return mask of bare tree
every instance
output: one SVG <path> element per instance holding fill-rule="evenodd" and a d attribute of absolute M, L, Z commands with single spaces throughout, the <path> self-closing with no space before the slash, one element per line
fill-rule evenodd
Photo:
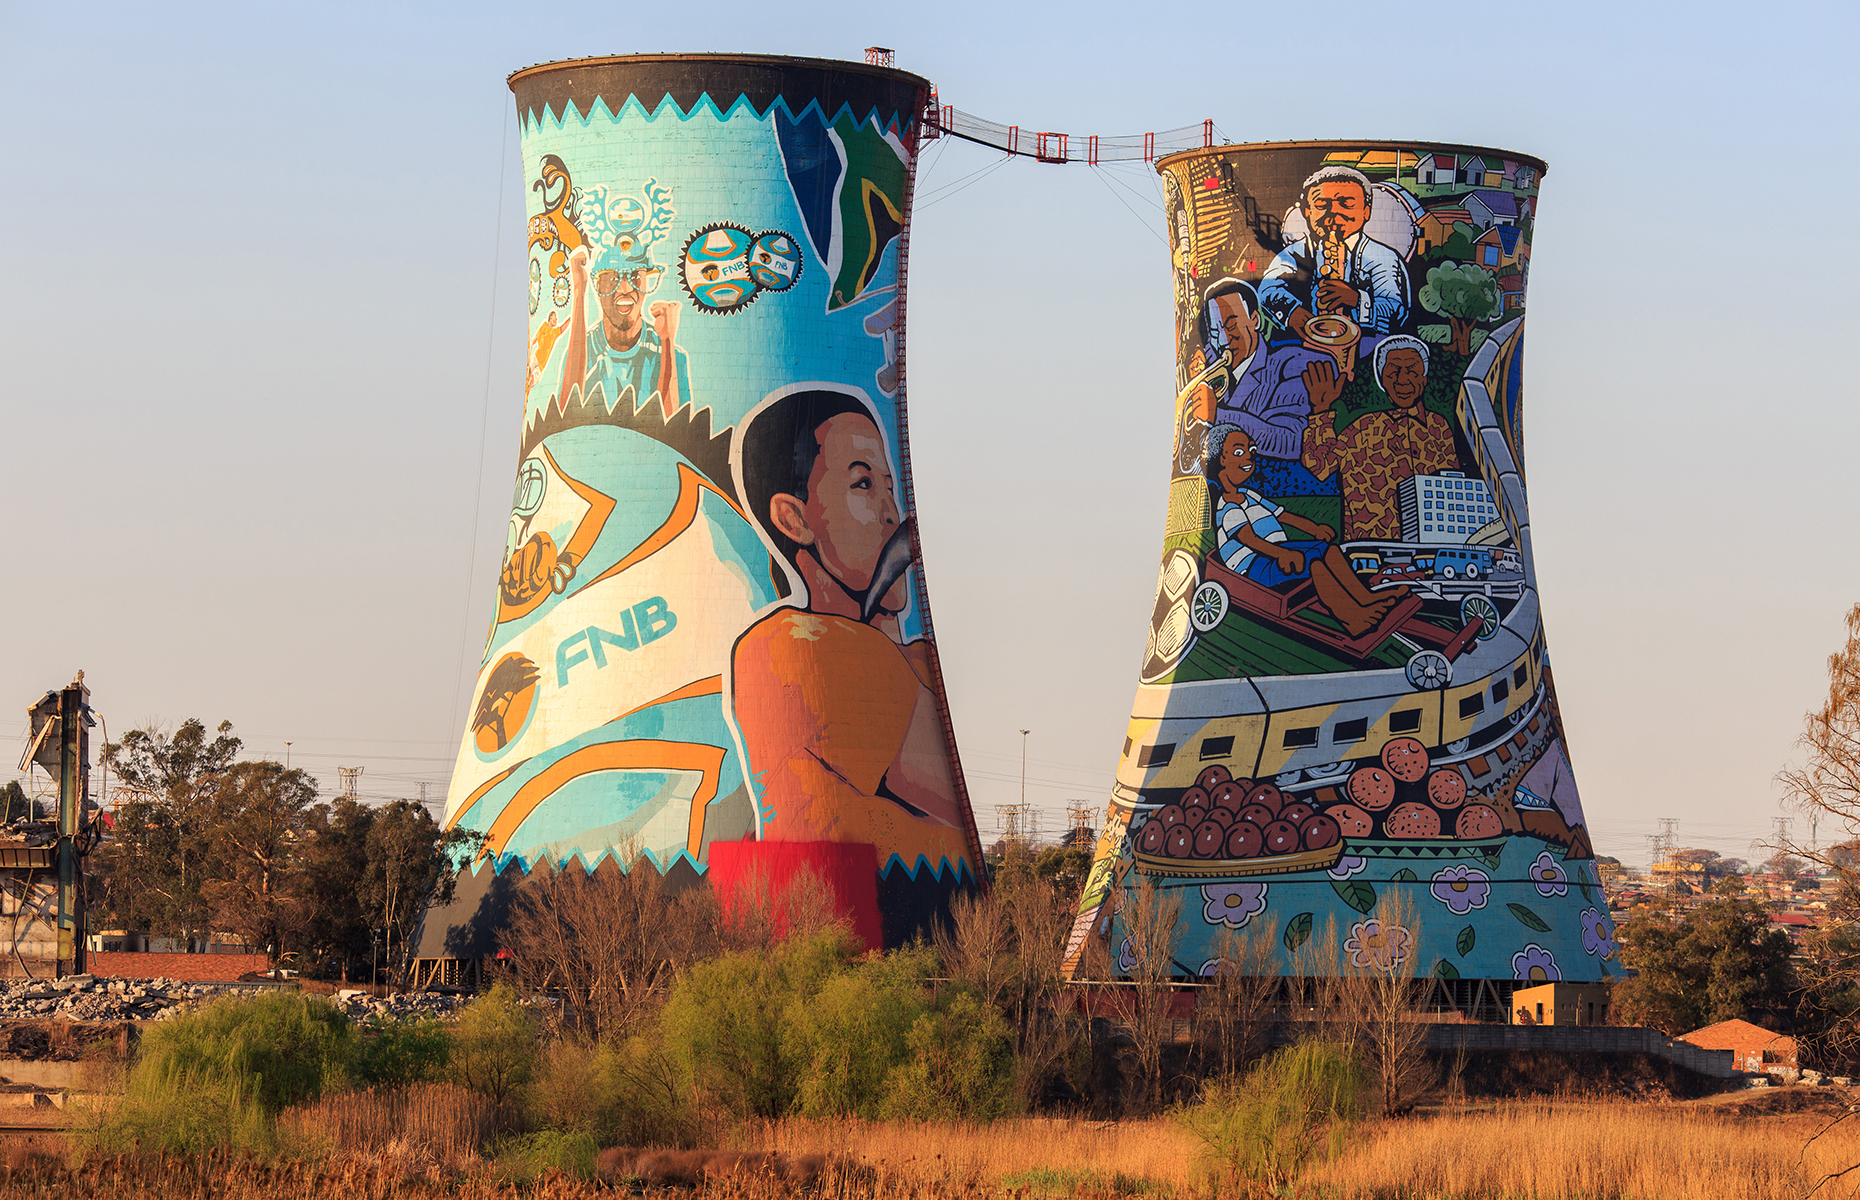
<path fill-rule="evenodd" d="M 998 1010 L 1019 969 L 1014 956 L 1014 937 L 998 891 L 958 895 L 951 904 L 949 922 L 934 929 L 934 946 L 946 975 L 975 992 L 988 1008 Z"/>
<path fill-rule="evenodd" d="M 634 844 L 619 849 L 627 864 L 611 859 L 589 874 L 575 865 L 542 876 L 520 893 L 512 915 L 510 939 L 519 981 L 528 991 L 552 991 L 562 996 L 572 1023 L 586 1035 L 597 1038 L 619 1032 L 649 1007 L 657 1006 L 658 993 L 694 961 L 714 952 L 716 941 L 714 903 L 707 904 L 708 889 L 690 889 L 676 897 Z"/>
<path fill-rule="evenodd" d="M 850 933 L 850 923 L 841 911 L 838 897 L 831 885 L 809 866 L 803 865 L 778 888 L 768 873 L 753 865 L 725 897 L 721 897 L 720 932 L 725 947 L 734 950 L 766 950 L 789 938 L 809 935 L 836 927 Z"/>
<path fill-rule="evenodd" d="M 1373 916 L 1353 926 L 1344 947 L 1349 956 L 1349 973 L 1340 976 L 1338 1021 L 1378 1090 L 1379 1110 L 1385 1114 L 1403 1112 L 1435 1084 L 1435 1069 L 1425 1050 L 1429 1025 L 1419 1019 L 1415 973 L 1419 935 L 1418 913 L 1404 895 L 1386 895 Z"/>
<path fill-rule="evenodd" d="M 1035 1104 L 1073 1049 L 1081 1033 L 1079 1017 L 1062 1009 L 1064 948 L 1072 924 L 1071 891 L 1031 873 L 1013 879 L 996 891 L 1013 935 L 1017 969 L 1013 985 L 1016 1038 L 1016 1092 L 1023 1104 Z"/>
<path fill-rule="evenodd" d="M 1134 1044 L 1137 1061 L 1138 1087 L 1136 1102 L 1140 1108 L 1154 1109 L 1162 1102 L 1162 1051 L 1172 1028 L 1169 1007 L 1174 993 L 1175 955 L 1179 939 L 1177 926 L 1182 906 L 1179 890 L 1158 888 L 1148 876 L 1139 874 L 1135 888 L 1126 886 L 1122 894 L 1121 917 L 1126 936 L 1115 957 L 1115 967 L 1128 979 L 1130 986 L 1115 993 L 1120 1018 Z"/>
<path fill-rule="evenodd" d="M 1825 703 L 1807 714 L 1799 746 L 1804 752 L 1804 765 L 1783 770 L 1776 776 L 1787 800 L 1801 813 L 1840 832 L 1806 846 L 1786 838 L 1772 847 L 1778 852 L 1763 866 L 1793 878 L 1791 858 L 1815 864 L 1833 877 L 1822 883 L 1821 895 L 1828 903 L 1827 919 L 1805 941 L 1803 958 L 1795 965 L 1802 988 L 1802 1036 L 1829 1061 L 1860 1060 L 1860 1015 L 1854 999 L 1860 992 L 1860 839 L 1860 699 L 1860 604 L 1846 615 L 1847 638 L 1843 647 L 1828 659 L 1829 690 Z"/>
<path fill-rule="evenodd" d="M 1278 934 L 1275 923 L 1243 930 L 1223 928 L 1216 941 L 1214 966 L 1204 975 L 1206 985 L 1198 995 L 1195 1014 L 1195 1034 L 1203 1072 L 1226 1077 L 1244 1069 L 1263 1051 L 1280 982 L 1274 945 Z"/>

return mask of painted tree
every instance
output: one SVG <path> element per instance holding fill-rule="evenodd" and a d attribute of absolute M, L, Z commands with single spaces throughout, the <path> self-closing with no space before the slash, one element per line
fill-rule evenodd
<path fill-rule="evenodd" d="M 1471 333 L 1479 322 L 1496 319 L 1502 312 L 1502 300 L 1496 276 L 1475 264 L 1448 261 L 1429 269 L 1426 282 L 1419 294 L 1420 305 L 1427 311 L 1446 317 L 1451 331 L 1450 349 L 1463 356 L 1471 355 Z"/>

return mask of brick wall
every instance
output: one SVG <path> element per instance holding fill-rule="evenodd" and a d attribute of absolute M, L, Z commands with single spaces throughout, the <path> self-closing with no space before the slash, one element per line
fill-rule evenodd
<path fill-rule="evenodd" d="M 206 954 L 111 952 L 92 951 L 87 956 L 87 970 L 94 975 L 135 979 L 145 979 L 161 977 L 191 981 L 232 981 L 247 973 L 266 970 L 269 965 L 264 954 Z"/>

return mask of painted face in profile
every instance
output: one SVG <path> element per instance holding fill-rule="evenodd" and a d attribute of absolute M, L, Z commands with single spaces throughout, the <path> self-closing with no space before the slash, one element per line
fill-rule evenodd
<path fill-rule="evenodd" d="M 810 476 L 804 512 L 808 530 L 814 535 L 813 548 L 826 568 L 847 586 L 857 589 L 869 587 L 885 544 L 898 527 L 901 517 L 884 443 L 874 422 L 864 414 L 842 413 L 821 424 L 815 432 L 821 449 Z M 906 582 L 903 576 L 883 599 L 885 609 L 896 612 L 904 607 Z"/>

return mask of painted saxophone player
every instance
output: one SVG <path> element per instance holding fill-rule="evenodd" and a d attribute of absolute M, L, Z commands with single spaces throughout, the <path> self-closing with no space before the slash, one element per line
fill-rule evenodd
<path fill-rule="evenodd" d="M 1113 972 L 1134 966 L 1121 912 L 1141 879 L 1183 890 L 1177 962 L 1220 972 L 1220 937 L 1236 929 L 1267 935 L 1281 973 L 1327 961 L 1429 977 L 1447 1004 L 1501 1009 L 1517 983 L 1600 979 L 1615 971 L 1613 934 L 1572 772 L 1544 636 L 1521 460 L 1523 307 L 1543 164 L 1516 153 L 1402 143 L 1294 143 L 1199 150 L 1163 160 L 1179 318 L 1171 496 L 1151 627 L 1112 795 L 1067 954 L 1073 970 L 1101 948 Z"/>

